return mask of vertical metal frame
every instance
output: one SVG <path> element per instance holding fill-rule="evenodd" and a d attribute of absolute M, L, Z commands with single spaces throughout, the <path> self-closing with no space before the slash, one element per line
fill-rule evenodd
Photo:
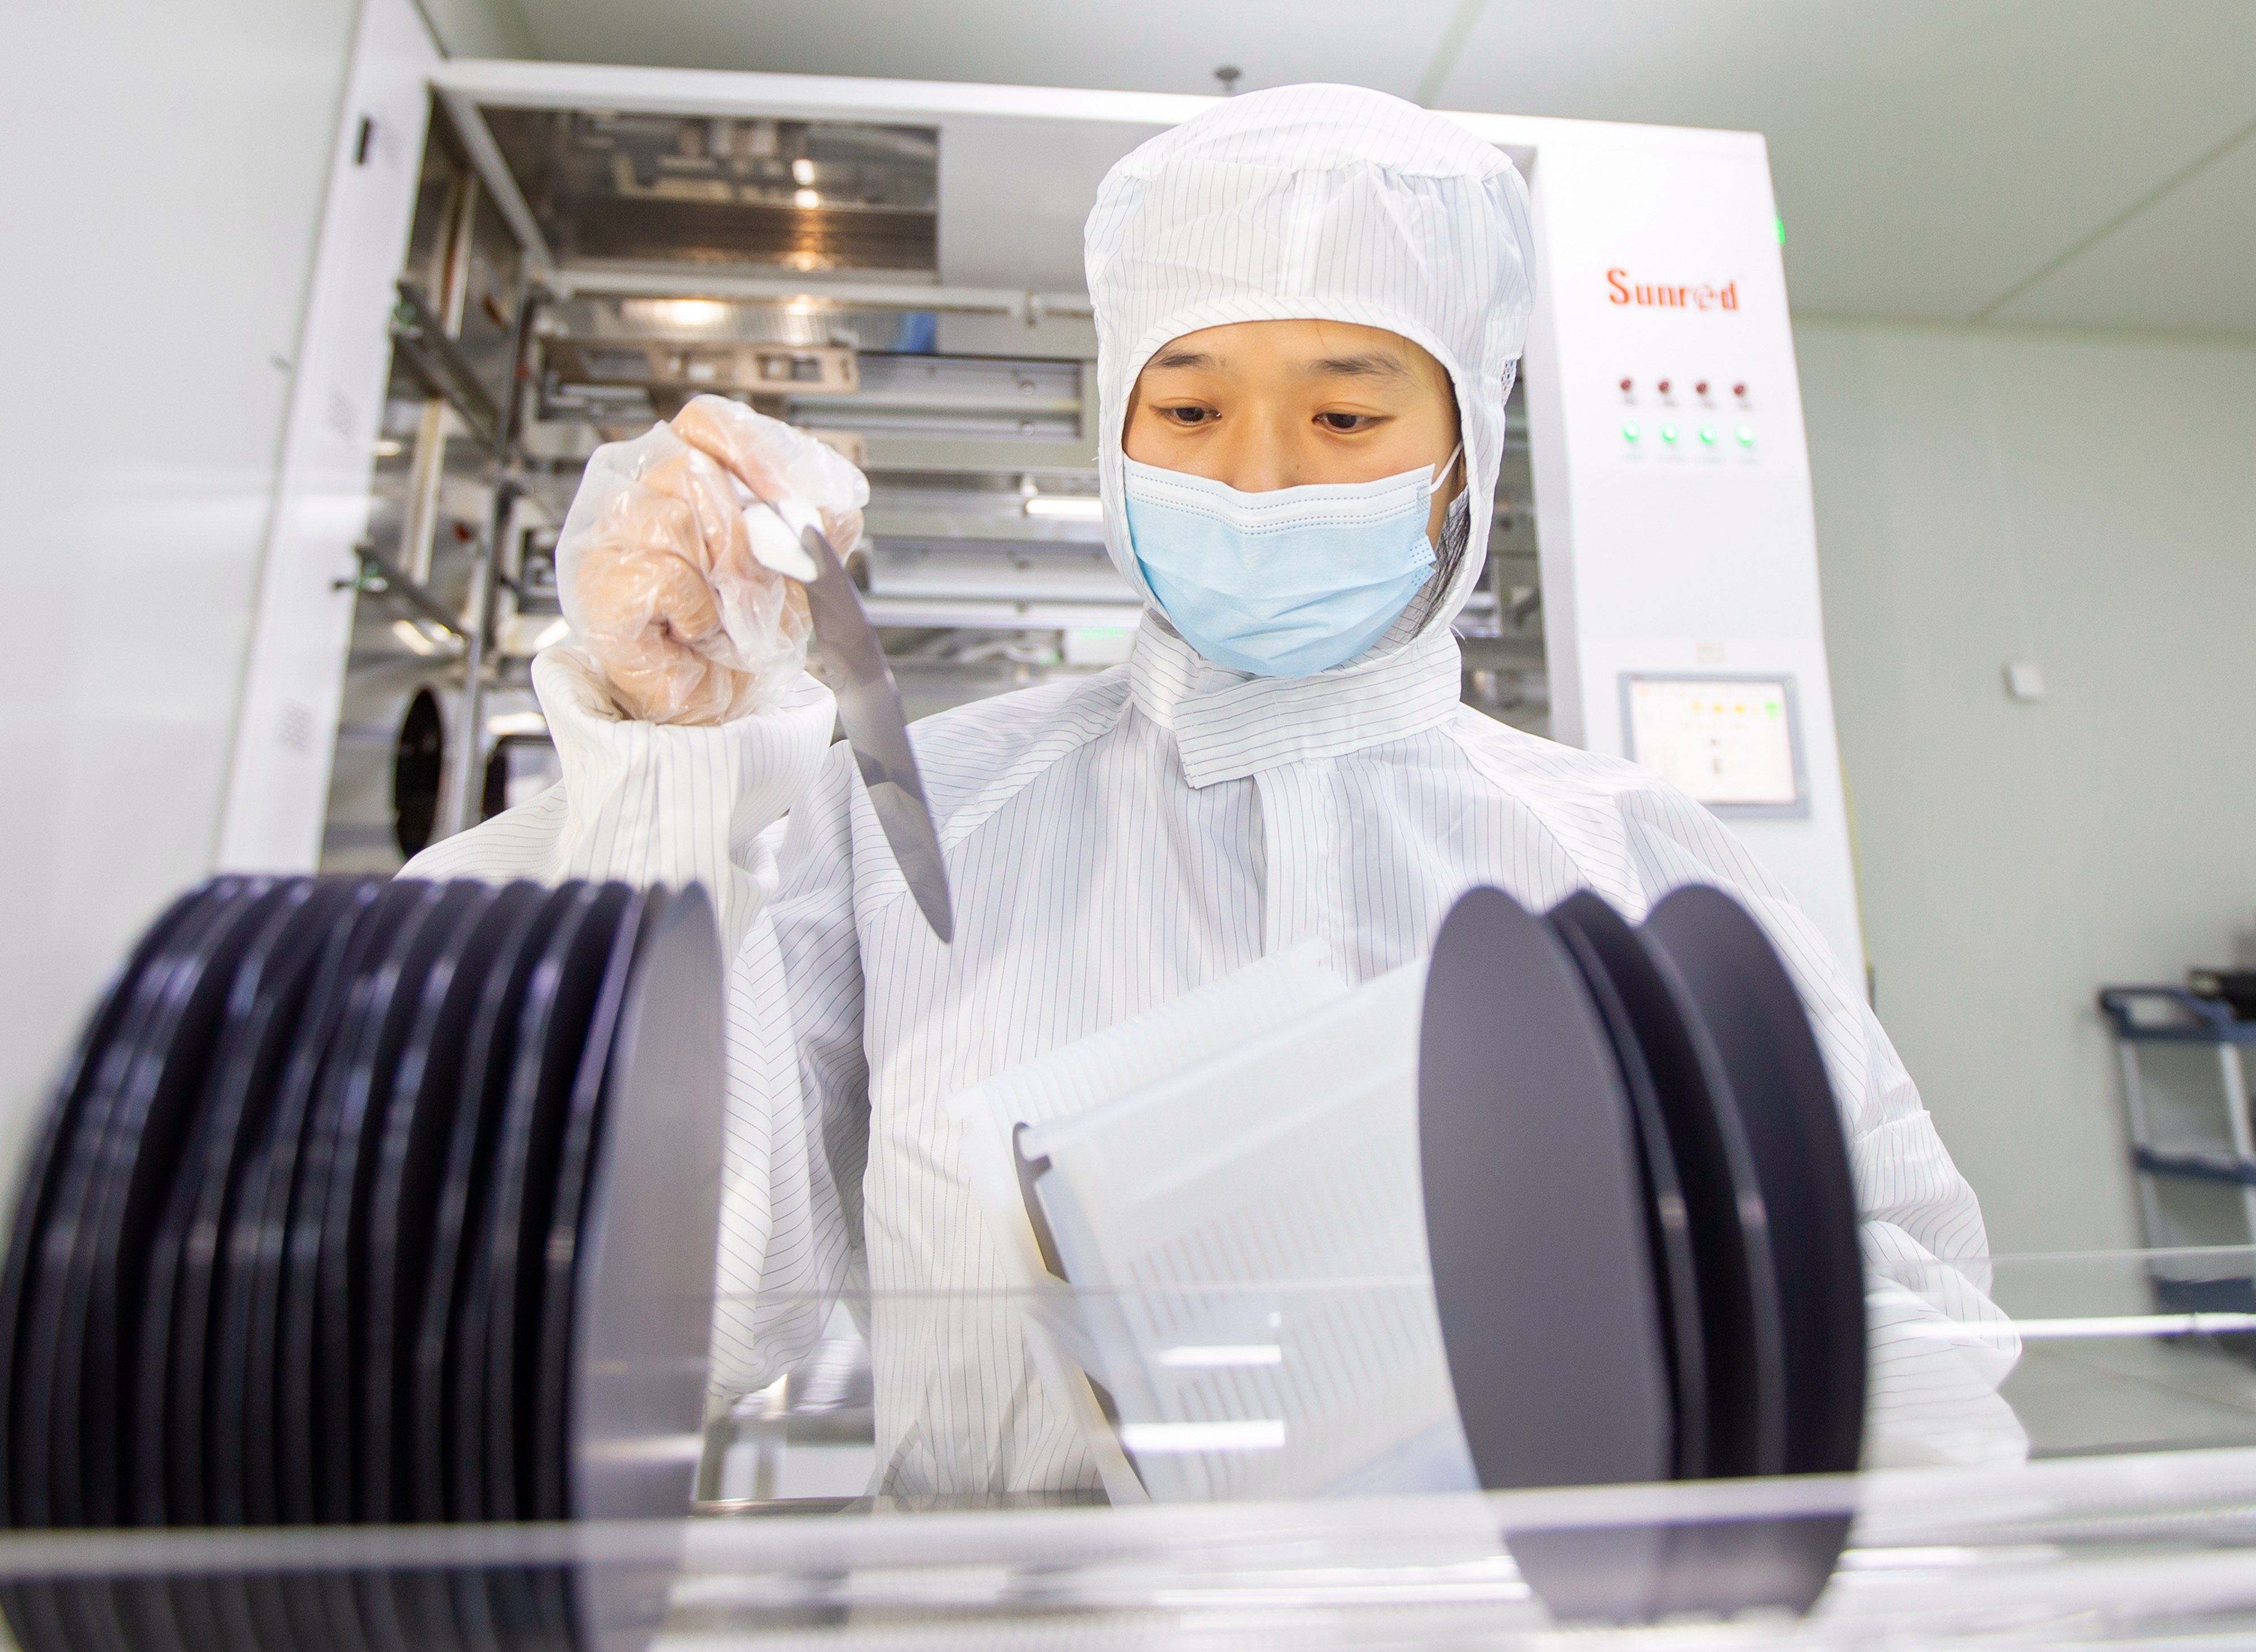
<path fill-rule="evenodd" d="M 335 142 L 316 258 L 296 354 L 276 493 L 265 541 L 252 634 L 215 858 L 219 868 L 307 872 L 318 864 L 360 566 L 356 547 L 365 533 L 391 349 L 385 322 L 411 229 L 438 50 L 412 0 L 369 0 L 362 8 Z"/>
<path fill-rule="evenodd" d="M 464 145 L 479 180 L 525 251 L 526 284 L 548 276 L 556 265 L 553 255 L 539 229 L 539 223 L 499 148 L 476 96 L 469 91 L 449 88 L 434 76 L 434 91 L 445 108 Z"/>

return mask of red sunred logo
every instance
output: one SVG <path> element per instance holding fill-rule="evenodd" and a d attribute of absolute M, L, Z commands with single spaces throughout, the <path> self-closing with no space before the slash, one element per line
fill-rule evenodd
<path fill-rule="evenodd" d="M 1718 286 L 1704 283 L 1691 285 L 1650 284 L 1632 281 L 1625 269 L 1613 268 L 1607 271 L 1608 301 L 1615 306 L 1732 311 L 1740 308 L 1735 280 Z"/>

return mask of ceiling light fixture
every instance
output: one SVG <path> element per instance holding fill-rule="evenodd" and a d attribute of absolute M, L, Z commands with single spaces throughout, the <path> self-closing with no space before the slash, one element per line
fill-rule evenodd
<path fill-rule="evenodd" d="M 1027 517 L 1088 521 L 1101 521 L 1104 514 L 1101 497 L 1083 495 L 1049 495 L 1035 494 L 1023 498 L 1023 511 Z"/>
<path fill-rule="evenodd" d="M 723 301 L 701 298 L 678 298 L 647 300 L 646 314 L 664 325 L 682 328 L 706 329 L 718 326 L 729 317 L 732 307 Z"/>

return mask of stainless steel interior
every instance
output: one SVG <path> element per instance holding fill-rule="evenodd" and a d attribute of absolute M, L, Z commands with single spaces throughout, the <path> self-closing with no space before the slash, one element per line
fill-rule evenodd
<path fill-rule="evenodd" d="M 933 271 L 937 262 L 938 137 L 931 129 L 857 124 L 690 116 L 591 110 L 494 109 L 486 121 L 551 250 L 563 261 L 603 265 L 730 265 L 807 272 L 841 270 Z"/>
<path fill-rule="evenodd" d="M 553 541 L 588 457 L 600 443 L 636 435 L 698 393 L 725 394 L 819 433 L 868 473 L 873 489 L 864 545 L 849 561 L 913 717 L 1125 659 L 1140 610 L 1106 555 L 1096 505 L 1096 385 L 1089 332 L 1074 296 L 946 286 L 936 279 L 938 133 L 908 126 L 434 105 L 420 193 L 392 323 L 395 345 L 325 831 L 324 871 L 395 869 L 421 843 L 532 796 L 558 773 L 527 675 L 532 653 L 564 636 L 553 565 Z M 1485 579 L 1460 621 L 1467 703 L 1518 726 L 1547 731 L 1547 699 L 1526 427 L 1515 391 Z"/>

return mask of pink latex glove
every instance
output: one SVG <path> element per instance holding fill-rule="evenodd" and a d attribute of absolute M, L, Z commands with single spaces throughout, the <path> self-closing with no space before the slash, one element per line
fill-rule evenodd
<path fill-rule="evenodd" d="M 809 625 L 804 594 L 794 582 L 756 559 L 744 524 L 746 489 L 778 505 L 813 511 L 842 557 L 858 542 L 868 482 L 848 461 L 806 433 L 723 398 L 703 394 L 639 439 L 601 447 L 591 458 L 559 540 L 556 572 L 566 618 L 602 671 L 620 711 L 631 720 L 706 724 L 748 715 L 784 693 L 803 669 Z"/>

